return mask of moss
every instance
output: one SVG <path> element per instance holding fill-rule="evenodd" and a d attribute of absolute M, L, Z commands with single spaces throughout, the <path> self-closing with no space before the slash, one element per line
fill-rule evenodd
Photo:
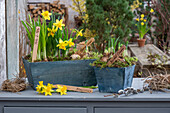
<path fill-rule="evenodd" d="M 98 53 L 94 52 L 87 52 L 85 56 L 83 58 L 79 59 L 74 59 L 77 60 L 83 60 L 96 59 L 100 59 L 98 58 L 102 57 L 102 55 Z M 64 57 L 58 57 L 56 56 L 57 57 L 48 56 L 47 59 L 49 61 L 60 61 L 73 60 L 71 57 L 72 54 L 74 54 L 74 52 L 69 52 L 71 53 L 68 53 L 67 57 L 62 58 Z M 31 55 L 27 55 L 26 57 L 23 57 L 30 62 L 32 62 L 32 58 Z M 44 59 L 40 59 L 42 60 L 38 59 L 35 61 L 33 62 L 39 62 L 46 61 Z"/>
<path fill-rule="evenodd" d="M 107 62 L 104 62 L 100 60 L 97 60 L 90 64 L 91 66 L 102 67 L 100 68 L 111 67 L 120 67 L 118 68 L 123 67 L 128 67 L 134 65 L 135 65 L 138 60 L 136 57 L 132 57 L 127 56 L 123 57 L 123 58 L 125 62 L 117 61 L 116 60 L 113 64 L 107 65 Z"/>

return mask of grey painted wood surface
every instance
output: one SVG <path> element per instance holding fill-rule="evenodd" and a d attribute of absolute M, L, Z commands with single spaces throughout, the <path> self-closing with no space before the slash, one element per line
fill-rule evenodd
<path fill-rule="evenodd" d="M 4 113 L 87 113 L 87 108 L 67 108 L 69 107 L 62 108 L 48 107 L 4 107 Z"/>
<path fill-rule="evenodd" d="M 5 0 L 0 0 L 0 12 L 1 10 L 0 17 L 0 85 L 1 85 L 3 81 L 7 78 L 6 73 L 7 75 L 6 70 L 6 33 L 5 29 L 6 31 L 5 16 Z"/>
<path fill-rule="evenodd" d="M 68 94 L 66 95 L 61 96 L 61 95 L 55 93 L 54 92 L 52 96 L 46 96 L 38 94 L 37 92 L 30 88 L 27 89 L 27 90 L 17 93 L 3 92 L 2 90 L 0 93 L 0 100 L 15 100 L 19 101 L 28 100 L 47 101 L 47 100 L 52 101 L 70 101 L 74 100 L 76 101 L 80 100 L 97 101 L 150 101 L 148 100 L 153 101 L 170 101 L 170 93 L 160 92 L 156 92 L 156 91 L 151 94 L 148 92 L 140 93 L 136 95 L 125 96 L 123 95 L 118 98 L 113 98 L 113 96 L 104 97 L 104 95 L 110 95 L 113 93 L 99 93 L 97 89 L 93 91 L 95 92 L 93 93 L 86 93 L 72 92 L 68 92 Z M 133 82 L 132 86 L 137 89 L 138 88 L 142 88 L 143 84 L 143 81 L 140 80 L 142 79 L 136 78 L 133 81 Z"/>
<path fill-rule="evenodd" d="M 170 113 L 170 108 L 95 108 L 95 113 Z"/>
<path fill-rule="evenodd" d="M 53 94 L 52 96 L 48 96 L 40 95 L 31 89 L 28 89 L 24 91 L 19 93 L 0 92 L 0 113 L 170 113 L 170 93 L 157 92 L 153 92 L 153 94 L 149 94 L 149 92 L 146 92 L 141 94 L 129 96 L 128 97 L 122 96 L 119 98 L 113 98 L 112 96 L 108 97 L 104 97 L 104 95 L 109 95 L 112 93 L 99 93 L 97 90 L 92 93 L 86 93 L 70 92 L 69 91 L 67 95 L 62 96 L 58 94 Z M 142 87 L 142 83 L 140 79 L 134 79 L 133 86 L 133 87 L 138 88 Z"/>

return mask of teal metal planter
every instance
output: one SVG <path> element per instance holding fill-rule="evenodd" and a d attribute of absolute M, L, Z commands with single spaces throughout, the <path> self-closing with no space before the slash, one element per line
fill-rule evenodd
<path fill-rule="evenodd" d="M 29 84 L 35 89 L 39 81 L 44 81 L 44 84 L 49 84 L 47 83 L 55 84 L 59 84 L 77 86 L 90 86 L 95 85 L 97 84 L 95 75 L 94 70 L 94 69 L 92 66 L 88 65 L 94 61 L 95 60 L 81 60 L 67 61 L 63 61 L 45 62 L 37 62 L 31 63 L 33 62 L 29 62 L 23 58 L 24 68 L 25 66 L 27 76 L 28 78 Z"/>
<path fill-rule="evenodd" d="M 96 77 L 98 86 L 99 88 L 99 92 L 113 93 L 117 93 L 120 89 L 124 89 L 128 87 L 131 87 L 133 79 L 134 72 L 135 66 L 134 64 L 133 66 L 121 68 L 109 68 L 111 67 L 104 68 L 94 67 Z"/>

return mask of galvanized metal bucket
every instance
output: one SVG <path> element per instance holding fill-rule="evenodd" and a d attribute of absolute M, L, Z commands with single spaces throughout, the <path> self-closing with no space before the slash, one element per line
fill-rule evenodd
<path fill-rule="evenodd" d="M 96 77 L 98 86 L 99 88 L 99 92 L 116 93 L 121 89 L 124 89 L 128 87 L 131 87 L 134 73 L 135 65 L 133 65 L 133 66 L 121 68 L 109 68 L 111 67 L 104 68 L 94 67 Z"/>
<path fill-rule="evenodd" d="M 44 84 L 49 84 L 47 83 L 55 84 L 59 84 L 77 86 L 89 86 L 96 85 L 97 83 L 94 71 L 94 69 L 92 66 L 88 65 L 94 61 L 95 60 L 81 60 L 67 61 L 63 61 L 45 62 L 34 62 L 36 63 L 29 62 L 23 58 L 24 68 L 25 66 L 27 76 L 28 78 L 29 84 L 35 89 L 39 81 L 44 81 Z"/>

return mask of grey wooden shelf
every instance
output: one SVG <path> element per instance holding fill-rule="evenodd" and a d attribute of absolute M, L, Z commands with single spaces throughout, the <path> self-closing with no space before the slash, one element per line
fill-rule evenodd
<path fill-rule="evenodd" d="M 109 95 L 112 93 L 99 93 L 98 90 L 94 90 L 94 93 L 86 93 L 70 92 L 69 91 L 67 95 L 61 96 L 60 95 L 55 93 L 51 96 L 48 96 L 40 95 L 35 91 L 30 88 L 28 88 L 28 89 L 19 93 L 2 92 L 1 90 L 0 95 L 0 113 L 138 113 L 170 113 L 170 93 L 160 92 L 153 92 L 153 95 L 148 92 L 141 93 L 136 95 L 124 96 L 123 95 L 118 98 L 113 98 L 113 96 L 105 97 L 103 96 L 105 95 Z M 142 83 L 140 79 L 134 79 L 133 86 L 134 88 L 138 88 L 142 87 Z"/>

